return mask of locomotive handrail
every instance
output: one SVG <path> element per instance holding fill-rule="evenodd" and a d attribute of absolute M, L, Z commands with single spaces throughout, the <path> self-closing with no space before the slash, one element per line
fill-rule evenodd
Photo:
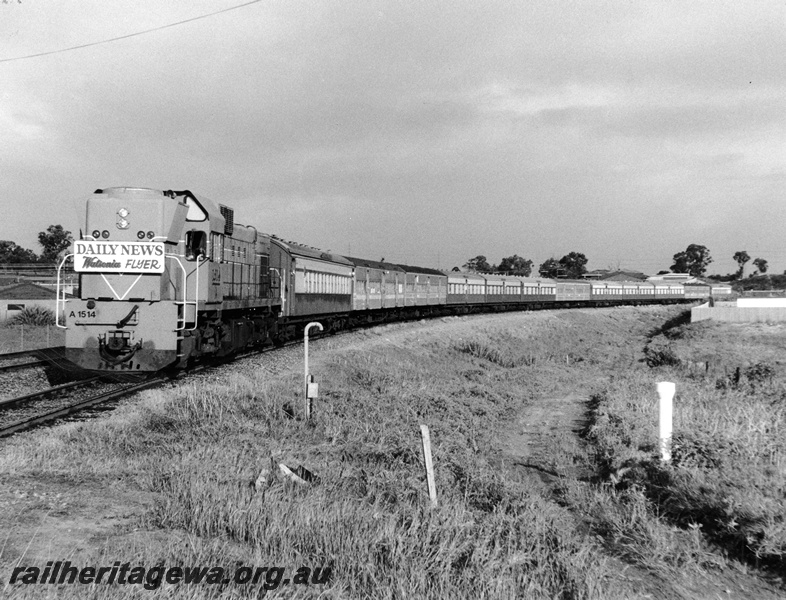
<path fill-rule="evenodd" d="M 197 256 L 196 265 L 195 293 L 193 302 L 195 309 L 194 319 L 194 323 L 193 327 L 188 330 L 192 331 L 196 330 L 198 323 L 198 311 L 199 279 L 199 273 L 200 267 L 210 260 L 206 257 L 200 263 L 199 256 Z M 189 303 L 185 302 L 184 308 Z"/>
<path fill-rule="evenodd" d="M 185 321 L 186 285 L 186 272 L 185 268 L 181 262 L 179 256 L 174 254 L 166 254 L 165 257 L 175 259 L 177 263 L 180 267 L 183 273 L 183 285 L 182 283 L 184 300 L 183 303 L 184 307 L 182 319 L 182 327 L 180 326 L 180 322 L 174 331 L 181 331 L 185 329 Z M 178 303 L 178 300 L 175 300 L 175 303 Z M 180 321 L 180 317 L 178 317 L 178 321 Z"/>
<path fill-rule="evenodd" d="M 75 255 L 71 253 L 64 256 L 59 265 L 57 271 L 56 301 L 56 309 L 55 313 L 56 321 L 56 326 L 59 328 L 65 329 L 69 328 L 65 324 L 61 325 L 59 317 L 60 315 L 60 305 L 62 301 L 64 311 L 65 309 L 65 305 L 67 301 L 65 297 L 65 289 L 63 289 L 63 297 L 61 301 L 60 294 L 61 270 L 68 258 Z"/>
<path fill-rule="evenodd" d="M 194 321 L 193 327 L 187 329 L 194 332 L 198 325 L 198 303 L 199 281 L 199 268 L 209 260 L 206 257 L 201 263 L 198 259 L 195 262 L 195 270 L 196 274 L 195 283 L 195 293 L 193 302 L 187 300 L 187 279 L 188 275 L 185 268 L 180 259 L 180 255 L 171 254 L 167 254 L 166 257 L 175 259 L 183 272 L 183 301 L 175 300 L 175 303 L 182 303 L 183 307 L 182 326 L 176 327 L 175 331 L 181 331 L 186 330 L 186 310 L 187 306 L 193 304 L 195 308 Z"/>

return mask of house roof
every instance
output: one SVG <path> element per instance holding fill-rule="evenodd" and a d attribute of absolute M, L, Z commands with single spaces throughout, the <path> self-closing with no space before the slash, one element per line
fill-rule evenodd
<path fill-rule="evenodd" d="M 622 270 L 607 273 L 604 279 L 614 281 L 645 281 L 649 277 L 645 274 L 640 272 Z"/>
<path fill-rule="evenodd" d="M 26 300 L 49 299 L 54 300 L 56 296 L 56 289 L 43 286 L 28 282 L 23 282 L 0 288 L 0 300 Z M 68 297 L 74 297 L 69 294 Z"/>

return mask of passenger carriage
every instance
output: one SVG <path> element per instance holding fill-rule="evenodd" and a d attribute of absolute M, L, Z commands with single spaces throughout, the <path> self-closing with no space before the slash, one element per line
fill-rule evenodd
<path fill-rule="evenodd" d="M 486 280 L 483 276 L 473 273 L 449 272 L 447 279 L 448 283 L 447 298 L 447 304 L 471 305 L 472 304 L 485 304 L 486 300 Z"/>
<path fill-rule="evenodd" d="M 359 311 L 369 311 L 387 309 L 392 309 L 406 306 L 406 273 L 400 266 L 393 264 L 353 257 L 345 257 L 354 267 L 354 289 L 352 310 Z"/>
<path fill-rule="evenodd" d="M 577 302 L 588 302 L 591 298 L 591 283 L 587 281 L 571 280 L 556 280 L 556 302 L 570 303 Z"/>
<path fill-rule="evenodd" d="M 435 269 L 400 264 L 399 266 L 406 273 L 405 296 L 405 306 L 430 306 L 443 305 L 447 303 L 448 278 L 446 274 Z"/>

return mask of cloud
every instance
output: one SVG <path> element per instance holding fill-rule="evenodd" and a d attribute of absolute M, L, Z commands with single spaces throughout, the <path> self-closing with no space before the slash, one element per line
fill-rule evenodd
<path fill-rule="evenodd" d="M 541 261 L 553 252 L 583 251 L 601 266 L 620 255 L 633 262 L 661 263 L 705 233 L 708 246 L 727 244 L 724 230 L 745 221 L 739 206 L 777 206 L 784 170 L 782 98 L 786 82 L 782 4 L 686 3 L 468 1 L 408 3 L 342 3 L 273 0 L 159 32 L 27 62 L 1 63 L 0 129 L 13 144 L 0 151 L 11 172 L 0 184 L 0 193 L 17 207 L 37 206 L 36 216 L 15 208 L 13 225 L 0 225 L 0 238 L 21 234 L 30 240 L 51 221 L 75 222 L 69 201 L 102 186 L 125 185 L 191 189 L 237 207 L 240 220 L 274 228 L 306 243 L 366 250 L 376 256 L 404 246 L 410 260 L 461 262 L 480 252 L 495 260 L 515 252 Z M 62 6 L 22 3 L 0 27 L 9 54 L 20 55 L 118 36 L 233 6 L 229 0 L 163 4 L 142 0 L 122 9 L 88 0 L 76 12 Z"/>

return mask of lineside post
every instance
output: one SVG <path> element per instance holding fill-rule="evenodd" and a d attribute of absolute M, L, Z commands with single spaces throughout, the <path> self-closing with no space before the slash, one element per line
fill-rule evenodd
<path fill-rule="evenodd" d="M 657 389 L 660 398 L 659 411 L 659 435 L 661 458 L 661 463 L 669 463 L 671 460 L 671 452 L 673 425 L 673 400 L 676 390 L 676 385 L 672 382 L 658 382 Z"/>
<path fill-rule="evenodd" d="M 432 507 L 437 507 L 437 499 L 433 464 L 432 460 L 430 436 L 428 426 L 422 423 L 420 426 L 422 436 L 424 457 L 427 475 L 428 489 Z"/>
<path fill-rule="evenodd" d="M 310 394 L 309 385 L 316 386 L 313 382 L 313 378 L 310 378 L 309 371 L 308 353 L 309 331 L 312 327 L 317 327 L 319 331 L 323 331 L 323 327 L 321 323 L 317 322 L 311 322 L 304 328 L 304 409 L 305 419 L 309 421 L 311 414 L 311 400 L 316 394 Z"/>

